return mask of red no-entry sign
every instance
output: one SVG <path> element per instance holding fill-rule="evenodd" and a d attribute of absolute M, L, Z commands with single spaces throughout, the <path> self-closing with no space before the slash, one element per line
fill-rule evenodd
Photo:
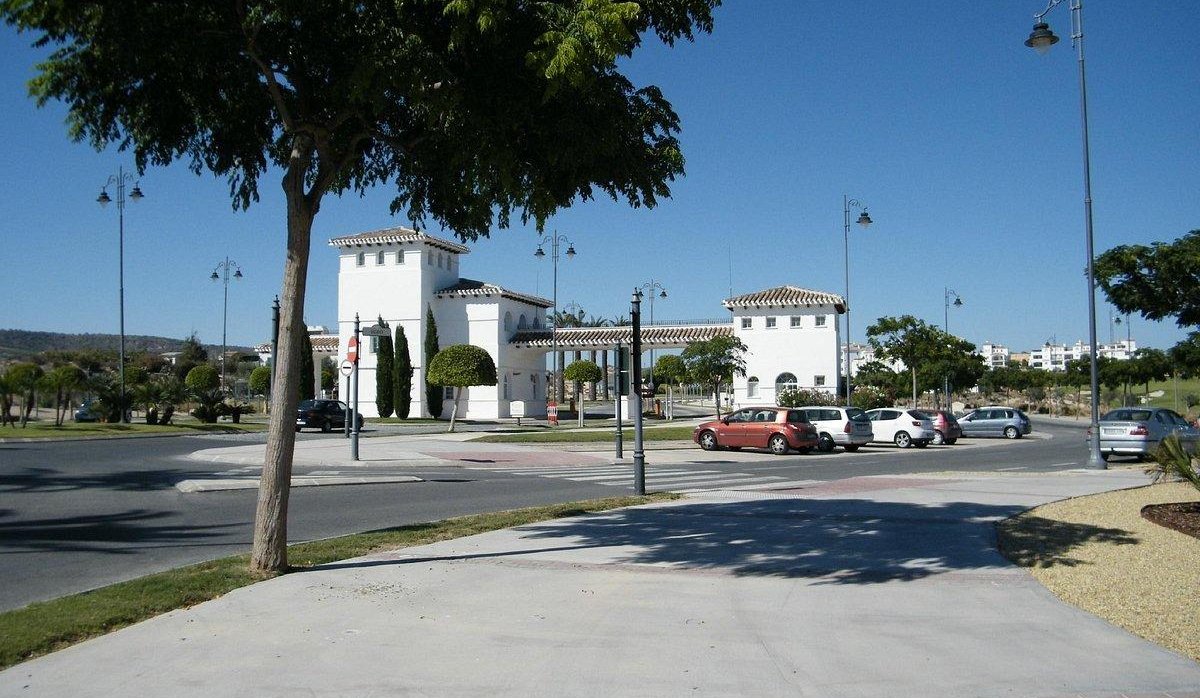
<path fill-rule="evenodd" d="M 348 347 L 347 360 L 353 362 L 357 362 L 358 339 L 353 337 L 349 339 Z"/>

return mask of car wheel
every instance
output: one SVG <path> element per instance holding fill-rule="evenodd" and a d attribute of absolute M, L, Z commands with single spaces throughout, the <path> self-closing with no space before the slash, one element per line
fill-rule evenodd
<path fill-rule="evenodd" d="M 322 433 L 329 433 L 331 430 L 331 424 L 329 420 L 325 420 L 321 425 L 321 429 Z"/>
<path fill-rule="evenodd" d="M 939 430 L 935 430 L 934 436 L 931 442 L 935 445 L 941 445 L 947 442 L 946 441 L 943 433 Z"/>
<path fill-rule="evenodd" d="M 827 453 L 833 451 L 836 445 L 832 437 L 827 434 L 821 434 L 818 440 L 818 444 L 817 449 L 821 452 Z"/>
<path fill-rule="evenodd" d="M 859 450 L 860 446 L 858 445 L 848 445 L 843 448 L 847 452 L 855 452 Z"/>
<path fill-rule="evenodd" d="M 906 432 L 902 431 L 896 434 L 894 438 L 895 444 L 900 448 L 908 448 L 912 443 L 910 435 Z"/>
<path fill-rule="evenodd" d="M 957 442 L 957 438 L 952 438 L 954 439 L 946 439 L 944 443 L 947 445 L 953 445 Z"/>
<path fill-rule="evenodd" d="M 1101 457 L 1104 462 L 1108 462 L 1110 458 L 1110 454 L 1106 453 L 1101 453 Z"/>
<path fill-rule="evenodd" d="M 699 444 L 704 451 L 714 451 L 720 448 L 714 433 L 710 431 L 704 431 L 699 437 Z"/>
<path fill-rule="evenodd" d="M 790 449 L 786 437 L 780 434 L 774 434 L 769 440 L 768 447 L 771 452 L 776 455 L 786 455 Z"/>
<path fill-rule="evenodd" d="M 1004 429 L 1004 436 L 1009 439 L 1016 439 L 1020 437 L 1020 431 L 1014 426 L 1009 426 Z"/>

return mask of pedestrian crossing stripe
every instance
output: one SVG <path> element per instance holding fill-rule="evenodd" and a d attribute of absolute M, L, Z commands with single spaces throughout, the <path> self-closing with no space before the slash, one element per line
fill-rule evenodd
<path fill-rule="evenodd" d="M 689 492 L 699 492 L 734 488 L 756 490 L 799 487 L 816 482 L 811 480 L 788 480 L 782 476 L 712 470 L 698 470 L 674 467 L 646 469 L 646 483 L 649 488 L 660 491 Z M 517 476 L 529 476 L 558 479 L 632 489 L 633 466 L 625 465 L 562 466 L 558 465 L 532 466 L 528 464 L 516 465 L 488 464 L 479 466 L 463 464 L 463 468 L 505 473 Z"/>

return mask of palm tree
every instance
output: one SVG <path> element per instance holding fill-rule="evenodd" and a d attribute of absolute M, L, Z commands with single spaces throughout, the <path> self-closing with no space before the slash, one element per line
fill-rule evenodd
<path fill-rule="evenodd" d="M 145 411 L 145 424 L 154 425 L 158 423 L 158 405 L 162 398 L 162 390 L 160 382 L 151 380 L 134 386 L 131 395 L 133 405 L 140 407 Z"/>
<path fill-rule="evenodd" d="M 71 395 L 86 383 L 87 376 L 83 370 L 74 364 L 66 364 L 55 368 L 48 372 L 41 380 L 41 390 L 55 393 L 55 426 L 61 427 L 72 403 Z"/>

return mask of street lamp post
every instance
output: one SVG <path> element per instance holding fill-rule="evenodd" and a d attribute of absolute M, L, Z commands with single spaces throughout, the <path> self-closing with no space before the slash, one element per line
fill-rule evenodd
<path fill-rule="evenodd" d="M 551 330 L 552 334 L 552 350 L 554 366 L 555 394 L 556 400 L 561 401 L 563 389 L 562 368 L 557 347 L 557 316 L 558 312 L 557 293 L 558 266 L 560 245 L 564 243 L 568 246 L 564 255 L 571 260 L 576 254 L 573 244 L 566 236 L 557 234 L 549 235 L 539 235 L 538 245 L 534 256 L 540 259 L 545 257 L 544 245 L 550 244 L 553 270 L 553 310 Z"/>
<path fill-rule="evenodd" d="M 634 428 L 634 447 L 633 458 L 635 495 L 645 495 L 645 462 L 643 432 L 643 412 L 640 387 L 641 383 L 641 367 L 640 306 L 643 295 L 640 288 L 635 288 L 631 298 L 631 317 L 632 329 L 631 352 L 631 372 L 630 389 L 631 401 L 630 410 Z"/>
<path fill-rule="evenodd" d="M 948 311 L 950 306 L 960 307 L 964 304 L 958 293 L 948 287 L 944 287 L 944 320 L 943 329 L 949 335 L 948 318 Z M 947 409 L 951 409 L 950 398 L 949 374 L 944 375 L 944 393 Z M 955 299 L 951 302 L 951 297 Z"/>
<path fill-rule="evenodd" d="M 652 278 L 647 282 L 643 284 L 638 288 L 645 291 L 650 303 L 649 325 L 653 326 L 654 322 L 654 304 L 656 295 L 662 299 L 668 298 L 666 289 L 657 281 Z M 649 351 L 650 355 L 650 367 L 649 382 L 652 389 L 656 387 L 654 373 L 654 349 L 651 347 Z M 655 294 L 656 289 L 659 293 Z"/>
<path fill-rule="evenodd" d="M 850 227 L 850 216 L 851 206 L 861 211 L 856 222 L 865 229 L 873 222 L 869 216 L 864 204 L 859 201 L 844 195 L 844 255 L 845 277 L 845 325 L 846 329 L 845 346 L 845 396 L 846 406 L 850 406 L 851 381 L 850 326 L 849 258 L 849 250 L 848 243 Z"/>
<path fill-rule="evenodd" d="M 119 221 L 119 325 L 120 331 L 119 354 L 119 386 L 121 421 L 125 423 L 129 422 L 126 404 L 125 377 L 125 351 L 123 257 L 123 219 L 126 200 L 125 186 L 127 182 L 133 181 L 133 186 L 128 196 L 129 201 L 137 202 L 144 197 L 137 180 L 129 173 L 125 172 L 120 166 L 116 175 L 110 175 L 96 200 L 103 208 L 112 201 L 107 192 L 107 187 L 116 184 L 117 200 L 116 198 Z"/>
<path fill-rule="evenodd" d="M 225 388 L 227 384 L 226 372 L 227 354 L 227 312 L 228 290 L 230 278 L 230 269 L 234 270 L 232 279 L 239 280 L 243 278 L 241 267 L 236 262 L 227 257 L 216 266 L 210 276 L 211 281 L 223 281 L 224 290 L 223 295 L 222 353 L 221 358 L 221 388 Z"/>
<path fill-rule="evenodd" d="M 1087 263 L 1088 315 L 1090 373 L 1090 429 L 1088 467 L 1095 469 L 1106 469 L 1106 465 L 1101 456 L 1099 444 L 1099 390 L 1097 346 L 1093 228 L 1086 80 L 1082 23 L 1081 0 L 1068 0 L 1072 23 L 1071 39 L 1077 53 L 1082 131 L 1085 230 Z M 1044 55 L 1059 39 L 1050 29 L 1043 17 L 1065 0 L 1049 0 L 1045 10 L 1035 14 L 1035 26 L 1024 44 Z"/>

